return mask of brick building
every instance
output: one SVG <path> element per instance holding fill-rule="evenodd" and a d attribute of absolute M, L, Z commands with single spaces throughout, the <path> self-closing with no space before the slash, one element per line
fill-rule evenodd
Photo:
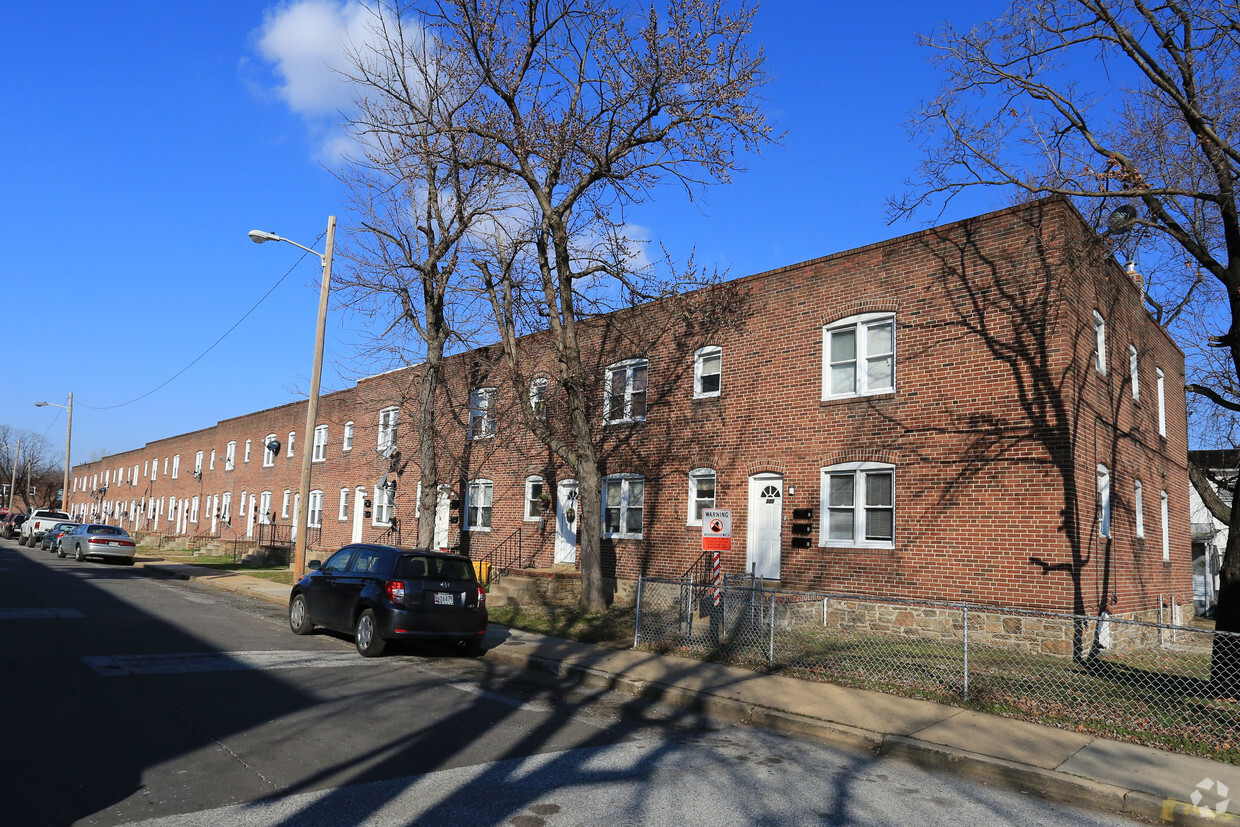
<path fill-rule="evenodd" d="M 789 587 L 983 602 L 1129 616 L 1156 610 L 1161 594 L 1192 594 L 1183 355 L 1143 308 L 1140 276 L 1119 266 L 1069 202 L 1048 199 L 729 282 L 724 285 L 601 317 L 587 327 L 584 359 L 592 368 L 605 503 L 601 529 L 604 575 L 628 582 L 640 573 L 681 577 L 701 555 L 701 508 L 729 508 L 733 514 L 733 550 L 722 562 L 726 571 L 754 570 Z M 325 551 L 351 541 L 415 537 L 418 519 L 436 520 L 436 545 L 459 547 L 476 558 L 519 547 L 524 565 L 571 567 L 579 522 L 572 476 L 527 430 L 515 405 L 528 404 L 559 427 L 555 374 L 534 372 L 516 383 L 503 371 L 497 347 L 451 357 L 441 399 L 440 506 L 432 516 L 417 510 L 416 366 L 375 376 L 322 398 L 316 433 L 304 435 L 304 401 L 248 414 L 72 469 L 74 513 L 93 511 L 137 530 L 253 537 L 270 521 L 287 526 L 294 518 L 302 448 L 314 450 L 311 547 Z M 521 342 L 536 365 L 543 340 L 536 332 Z"/>

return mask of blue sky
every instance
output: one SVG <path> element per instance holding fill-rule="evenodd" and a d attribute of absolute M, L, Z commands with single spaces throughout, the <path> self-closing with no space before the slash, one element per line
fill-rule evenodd
<path fill-rule="evenodd" d="M 331 114 L 343 93 L 317 57 L 331 45 L 332 25 L 350 20 L 349 9 L 335 0 L 267 5 L 229 0 L 206 3 L 96 3 L 72 0 L 61 5 L 17 4 L 6 10 L 6 46 L 0 53 L 6 128 L 0 131 L 4 168 L 0 215 L 6 380 L 0 400 L 0 423 L 46 435 L 54 451 L 64 451 L 64 411 L 33 402 L 63 403 L 74 393 L 73 462 L 136 448 L 149 441 L 210 426 L 218 420 L 304 398 L 310 381 L 319 261 L 286 244 L 253 245 L 245 233 L 258 227 L 315 247 L 331 213 L 346 223 L 342 189 L 323 164 L 335 135 Z M 883 200 L 899 191 L 920 157 L 903 124 L 918 99 L 933 94 L 937 78 L 915 36 L 949 18 L 958 28 L 1001 14 L 998 2 L 771 3 L 759 10 L 755 38 L 766 50 L 771 81 L 762 94 L 785 141 L 748 161 L 749 170 L 694 205 L 673 188 L 629 217 L 680 258 L 696 247 L 699 263 L 719 264 L 737 277 L 908 233 L 921 225 L 886 225 Z M 333 312 L 328 328 L 323 390 L 342 389 L 370 370 L 355 358 L 363 321 Z M 1003 192 L 978 192 L 951 205 L 941 220 L 964 218 L 1003 204 Z M 291 274 L 206 356 L 194 362 L 292 268 Z"/>

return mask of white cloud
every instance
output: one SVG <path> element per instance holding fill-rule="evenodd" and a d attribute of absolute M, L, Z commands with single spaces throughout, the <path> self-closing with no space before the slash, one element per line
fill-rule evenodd
<path fill-rule="evenodd" d="M 256 46 L 259 53 L 272 67 L 279 79 L 276 91 L 292 111 L 305 119 L 311 135 L 319 144 L 319 153 L 326 160 L 338 158 L 349 144 L 340 127 L 338 113 L 352 109 L 352 88 L 337 72 L 346 65 L 344 57 L 348 43 L 363 43 L 370 35 L 371 10 L 356 0 L 295 0 L 268 10 L 257 34 Z"/>

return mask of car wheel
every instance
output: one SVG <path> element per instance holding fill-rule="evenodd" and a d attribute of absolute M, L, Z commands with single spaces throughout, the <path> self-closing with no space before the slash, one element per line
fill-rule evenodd
<path fill-rule="evenodd" d="M 366 609 L 358 617 L 355 628 L 355 641 L 358 652 L 365 657 L 375 657 L 381 654 L 385 646 L 385 641 L 379 634 L 377 621 L 372 610 Z"/>
<path fill-rule="evenodd" d="M 483 643 L 481 638 L 473 638 L 460 641 L 457 648 L 460 654 L 465 657 L 474 658 L 481 656 L 483 653 Z"/>
<path fill-rule="evenodd" d="M 63 547 L 59 547 L 56 552 L 58 558 L 63 559 L 67 556 L 66 552 Z"/>
<path fill-rule="evenodd" d="M 75 560 L 79 562 L 84 562 L 86 558 L 82 551 L 80 544 L 75 547 Z"/>
<path fill-rule="evenodd" d="M 135 562 L 134 558 L 123 558 L 123 564 L 127 566 L 134 566 Z"/>
<path fill-rule="evenodd" d="M 291 631 L 298 635 L 306 635 L 313 632 L 313 626 L 309 621 L 306 601 L 303 594 L 296 594 L 291 601 L 289 608 L 289 623 Z"/>

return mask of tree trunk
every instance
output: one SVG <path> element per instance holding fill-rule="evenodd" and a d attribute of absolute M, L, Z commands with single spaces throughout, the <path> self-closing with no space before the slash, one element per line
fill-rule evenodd
<path fill-rule="evenodd" d="M 419 442 L 419 471 L 421 486 L 418 505 L 419 511 L 417 544 L 419 548 L 433 548 L 438 492 L 438 474 L 436 452 L 436 407 L 438 381 L 443 358 L 446 335 L 441 329 L 434 329 L 428 324 L 426 337 L 427 353 L 418 396 L 419 412 L 418 438 Z"/>

